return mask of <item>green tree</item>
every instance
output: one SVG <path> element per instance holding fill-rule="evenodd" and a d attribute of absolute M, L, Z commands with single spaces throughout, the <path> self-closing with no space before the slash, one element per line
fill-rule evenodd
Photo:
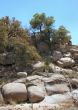
<path fill-rule="evenodd" d="M 32 19 L 30 20 L 30 24 L 32 28 L 40 31 L 41 33 L 43 29 L 44 31 L 46 29 L 47 31 L 50 27 L 51 29 L 51 27 L 53 24 L 55 20 L 54 21 L 54 17 L 48 17 L 44 14 L 46 13 L 40 13 L 42 14 L 37 13 L 35 14 L 34 14 Z"/>
<path fill-rule="evenodd" d="M 24 28 L 21 26 L 21 22 L 17 20 L 14 18 L 11 19 L 7 16 L 0 19 L 0 53 L 3 53 L 10 52 L 15 55 L 16 58 L 15 63 L 17 66 L 26 66 L 26 64 L 30 61 L 36 60 L 41 58 L 39 54 L 38 55 L 37 51 L 33 45 L 30 45 L 30 39 L 28 30 Z"/>
<path fill-rule="evenodd" d="M 56 30 L 55 31 L 54 36 L 52 36 L 52 43 L 54 44 L 58 44 L 59 46 L 62 45 L 68 45 L 68 44 L 71 39 L 70 33 L 63 25 L 61 26 Z"/>
<path fill-rule="evenodd" d="M 32 28 L 33 31 L 34 29 L 34 33 L 32 38 L 33 42 L 33 45 L 34 43 L 37 48 L 37 42 L 42 42 L 40 41 L 45 42 L 46 42 L 50 48 L 50 37 L 52 32 L 52 28 L 54 23 L 55 22 L 54 17 L 51 16 L 49 17 L 45 15 L 47 14 L 43 13 L 37 13 L 35 14 L 34 14 L 32 19 L 30 20 L 30 24 Z"/>

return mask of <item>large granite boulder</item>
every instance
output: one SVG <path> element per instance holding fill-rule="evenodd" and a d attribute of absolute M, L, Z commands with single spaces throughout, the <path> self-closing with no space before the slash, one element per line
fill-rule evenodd
<path fill-rule="evenodd" d="M 42 88 L 41 88 L 37 86 L 30 86 L 29 88 L 28 86 L 28 91 L 29 101 L 32 102 L 38 102 L 43 100 L 45 96 L 45 93 Z"/>
<path fill-rule="evenodd" d="M 72 97 L 74 101 L 74 102 L 78 107 L 78 89 L 73 91 L 72 92 Z"/>
<path fill-rule="evenodd" d="M 45 83 L 46 84 L 51 84 L 49 85 L 58 84 L 65 83 L 66 81 L 66 77 L 65 79 L 64 75 L 59 74 L 55 74 L 50 77 L 48 78 L 43 78 L 43 80 Z"/>
<path fill-rule="evenodd" d="M 17 75 L 18 77 L 25 78 L 27 77 L 27 72 L 18 72 Z"/>
<path fill-rule="evenodd" d="M 36 69 L 40 68 L 45 66 L 44 62 L 38 61 L 37 63 L 33 64 L 33 68 Z"/>
<path fill-rule="evenodd" d="M 40 103 L 43 104 L 45 103 L 46 104 L 57 104 L 58 103 L 59 104 L 63 102 L 71 102 L 72 98 L 72 97 L 71 93 L 68 93 L 64 94 L 56 94 L 49 96 L 45 96 L 45 99 Z"/>
<path fill-rule="evenodd" d="M 54 51 L 52 57 L 53 62 L 54 61 L 58 61 L 59 59 L 63 57 L 62 53 L 59 51 Z"/>
<path fill-rule="evenodd" d="M 70 83 L 73 89 L 77 89 L 78 87 L 78 79 L 76 78 L 72 78 L 71 80 L 70 78 Z"/>
<path fill-rule="evenodd" d="M 73 56 L 75 60 L 78 60 L 78 53 L 74 53 Z"/>
<path fill-rule="evenodd" d="M 68 84 L 55 84 L 53 85 L 46 85 L 46 90 L 48 95 L 57 94 L 62 94 L 70 91 L 67 85 Z"/>
<path fill-rule="evenodd" d="M 57 62 L 58 66 L 65 67 L 70 67 L 74 66 L 75 62 L 72 58 L 66 57 L 62 58 L 60 58 Z"/>
<path fill-rule="evenodd" d="M 24 84 L 20 83 L 7 83 L 9 84 L 5 84 L 2 88 L 2 94 L 4 98 L 5 102 L 9 102 L 10 103 L 12 101 L 18 102 L 22 102 L 27 100 L 27 93 L 26 86 Z"/>
<path fill-rule="evenodd" d="M 71 59 L 72 56 L 70 52 L 68 52 L 64 54 L 63 57 L 70 57 Z"/>
<path fill-rule="evenodd" d="M 15 62 L 15 55 L 11 52 L 7 52 L 9 53 L 4 53 L 0 54 L 0 64 L 3 65 L 8 65 L 16 63 Z"/>

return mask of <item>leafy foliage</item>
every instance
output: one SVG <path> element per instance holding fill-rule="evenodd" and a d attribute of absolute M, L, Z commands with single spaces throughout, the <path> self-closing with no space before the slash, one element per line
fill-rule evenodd
<path fill-rule="evenodd" d="M 32 20 L 31 18 L 30 24 L 33 29 L 40 30 L 40 32 L 43 30 L 48 29 L 52 26 L 55 20 L 54 21 L 54 17 L 48 17 L 44 14 L 46 13 L 40 13 L 42 14 L 37 13 L 35 15 L 34 13 Z"/>
<path fill-rule="evenodd" d="M 57 44 L 58 47 L 61 48 L 61 46 L 65 46 L 68 45 L 71 40 L 70 32 L 63 26 L 60 26 L 56 31 L 55 29 L 55 33 L 53 37 L 52 35 L 52 44 L 55 45 Z"/>
<path fill-rule="evenodd" d="M 13 52 L 16 56 L 16 65 L 20 65 L 25 66 L 28 61 L 31 60 L 36 60 L 36 59 L 41 57 L 39 56 L 36 49 L 31 44 L 30 46 L 29 38 L 30 40 L 29 34 L 27 29 L 22 28 L 21 23 L 17 20 L 14 18 L 10 19 L 10 18 L 6 16 L 6 17 L 1 18 L 0 21 L 0 53 L 7 52 Z"/>
<path fill-rule="evenodd" d="M 55 23 L 54 17 L 51 16 L 49 17 L 46 16 L 45 13 L 40 13 L 42 14 L 37 13 L 35 15 L 34 13 L 32 20 L 31 18 L 30 24 L 33 30 L 34 30 L 34 34 L 32 38 L 32 39 L 34 43 L 32 44 L 35 44 L 36 48 L 37 46 L 37 42 L 42 42 L 40 41 L 47 43 L 50 49 L 51 49 L 52 46 L 56 46 L 54 47 L 58 48 L 56 47 L 60 48 L 60 46 L 64 45 L 64 46 L 68 45 L 71 40 L 71 37 L 69 33 L 71 33 L 63 26 L 61 26 L 57 29 L 56 30 L 54 26 L 53 28 L 54 21 Z"/>

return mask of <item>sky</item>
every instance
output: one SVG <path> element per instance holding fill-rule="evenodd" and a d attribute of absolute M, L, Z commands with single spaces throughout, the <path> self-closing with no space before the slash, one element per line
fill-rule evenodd
<path fill-rule="evenodd" d="M 78 37 L 78 0 L 0 0 L 0 18 L 5 16 L 9 16 L 10 18 L 14 17 L 20 21 L 21 21 L 23 26 L 28 28 L 30 27 L 29 22 L 34 14 L 37 13 L 43 13 L 43 12 L 48 16 L 53 16 L 55 18 L 55 22 L 54 27 L 57 28 L 61 25 L 63 25 L 69 30 L 72 37 L 72 43 L 78 45 L 78 39 L 77 41 Z"/>

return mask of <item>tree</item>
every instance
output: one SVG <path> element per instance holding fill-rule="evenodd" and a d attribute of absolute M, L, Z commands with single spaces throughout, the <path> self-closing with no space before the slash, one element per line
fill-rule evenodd
<path fill-rule="evenodd" d="M 52 28 L 54 23 L 55 22 L 54 17 L 50 16 L 51 17 L 47 17 L 45 13 L 38 13 L 34 14 L 32 19 L 30 20 L 30 24 L 32 28 L 32 31 L 33 29 L 35 34 L 33 34 L 32 41 L 33 39 L 33 44 L 37 45 L 37 40 L 39 42 L 43 41 L 41 42 L 46 42 L 50 47 L 50 37 L 52 32 Z M 35 40 L 34 41 L 34 39 L 35 39 Z M 37 46 L 36 45 L 36 47 L 37 47 Z"/>
<path fill-rule="evenodd" d="M 45 14 L 43 13 L 41 14 L 38 13 L 34 14 L 32 19 L 31 19 L 30 23 L 33 29 L 37 29 L 40 30 L 41 33 L 42 29 L 43 27 L 44 29 L 44 24 L 43 23 L 45 19 Z"/>
<path fill-rule="evenodd" d="M 23 67 L 21 66 L 26 66 L 26 64 L 30 61 L 41 59 L 40 55 L 38 54 L 36 48 L 32 45 L 30 45 L 30 40 L 29 42 L 30 38 L 29 35 L 28 30 L 22 27 L 20 21 L 19 21 L 14 18 L 11 19 L 7 16 L 0 19 L 0 55 L 1 53 L 5 53 L 9 52 L 12 53 L 15 57 L 15 65 L 19 66 Z"/>
<path fill-rule="evenodd" d="M 44 31 L 46 29 L 47 31 L 50 27 L 51 29 L 51 27 L 53 24 L 55 20 L 54 21 L 54 17 L 48 17 L 44 14 L 46 13 L 40 13 L 42 14 L 37 13 L 35 14 L 34 14 L 32 19 L 30 20 L 30 24 L 32 28 L 40 31 L 41 33 L 43 29 Z"/>
<path fill-rule="evenodd" d="M 71 39 L 70 33 L 63 25 L 59 27 L 55 32 L 55 34 L 52 38 L 52 43 L 54 44 L 58 44 L 59 46 L 62 45 L 68 45 L 68 44 Z"/>

